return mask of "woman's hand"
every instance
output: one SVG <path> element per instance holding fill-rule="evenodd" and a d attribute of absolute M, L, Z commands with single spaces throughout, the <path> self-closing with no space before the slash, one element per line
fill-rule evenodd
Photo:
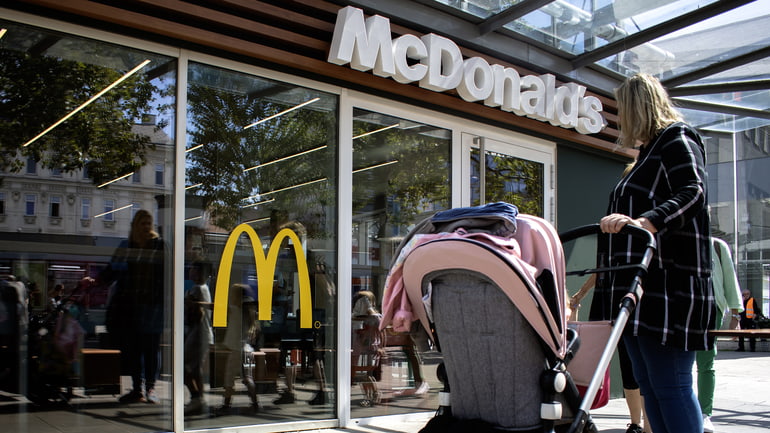
<path fill-rule="evenodd" d="M 626 215 L 617 213 L 613 213 L 604 217 L 600 221 L 600 229 L 605 233 L 617 233 L 626 225 L 630 224 L 647 230 L 654 234 L 658 230 L 647 219 L 643 217 L 636 219 L 634 219 Z"/>

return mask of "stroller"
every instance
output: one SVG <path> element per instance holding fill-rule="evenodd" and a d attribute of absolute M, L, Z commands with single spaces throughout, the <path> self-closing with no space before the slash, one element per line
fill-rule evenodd
<path fill-rule="evenodd" d="M 390 270 L 383 306 L 383 327 L 392 324 L 396 330 L 405 329 L 413 319 L 420 322 L 445 358 L 437 373 L 445 388 L 439 393 L 439 410 L 420 432 L 504 431 L 535 432 L 568 431 L 572 433 L 597 431 L 589 412 L 605 379 L 610 360 L 629 315 L 641 295 L 641 284 L 655 246 L 649 231 L 627 226 L 621 233 L 641 237 L 647 246 L 638 264 L 624 267 L 635 271 L 633 281 L 614 324 L 605 323 L 605 338 L 579 352 L 581 323 L 568 324 L 566 319 L 565 260 L 561 242 L 599 233 L 598 225 L 582 227 L 559 236 L 547 221 L 531 215 L 519 215 L 515 206 L 500 202 L 482 206 L 438 212 L 415 227 L 400 245 L 400 251 Z M 619 269 L 615 267 L 579 270 L 580 275 Z M 587 385 L 582 393 L 577 387 L 573 371 Z"/>

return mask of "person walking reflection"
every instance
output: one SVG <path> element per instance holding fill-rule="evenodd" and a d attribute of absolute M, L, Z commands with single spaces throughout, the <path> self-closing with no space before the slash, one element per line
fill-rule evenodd
<path fill-rule="evenodd" d="M 214 341 L 211 319 L 211 311 L 212 307 L 210 291 L 207 282 L 209 274 L 209 265 L 201 260 L 192 263 L 188 274 L 194 285 L 184 295 L 184 317 L 185 327 L 184 350 L 184 382 L 190 393 L 191 399 L 185 410 L 185 414 L 198 414 L 203 412 L 204 408 L 203 396 L 204 382 L 204 369 L 207 364 L 210 348 Z"/>
<path fill-rule="evenodd" d="M 144 210 L 138 210 L 133 218 L 128 239 L 121 242 L 114 255 L 109 266 L 99 278 L 107 283 L 115 282 L 115 290 L 111 297 L 107 311 L 106 324 L 109 332 L 118 343 L 121 353 L 121 360 L 126 372 L 131 376 L 132 388 L 128 393 L 119 398 L 119 402 L 126 404 L 139 402 L 160 403 L 154 387 L 159 376 L 161 358 L 160 353 L 160 341 L 163 328 L 164 278 L 166 250 L 165 245 L 159 234 L 153 228 L 153 218 L 151 212 Z"/>
<path fill-rule="evenodd" d="M 224 369 L 224 388 L 223 403 L 213 411 L 213 416 L 221 416 L 231 414 L 233 409 L 233 398 L 235 394 L 235 380 L 238 375 L 245 386 L 251 402 L 250 411 L 253 415 L 259 411 L 256 386 L 253 376 L 254 352 L 258 349 L 257 345 L 260 339 L 261 329 L 257 316 L 257 301 L 251 297 L 249 286 L 244 284 L 233 284 L 230 289 L 228 297 L 227 325 L 222 346 L 228 353 Z"/>

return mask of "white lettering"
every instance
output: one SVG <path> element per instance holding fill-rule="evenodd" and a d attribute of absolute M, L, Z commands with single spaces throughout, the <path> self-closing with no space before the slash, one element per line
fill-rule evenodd
<path fill-rule="evenodd" d="M 602 106 L 601 102 L 597 97 L 591 96 L 584 97 L 580 106 L 578 124 L 576 128 L 577 131 L 584 134 L 592 134 L 600 132 L 604 125 L 604 120 L 601 114 Z"/>
<path fill-rule="evenodd" d="M 597 134 L 604 126 L 601 101 L 595 96 L 585 96 L 586 88 L 574 83 L 566 83 L 557 88 L 555 75 L 550 74 L 521 76 L 515 69 L 496 64 L 491 66 L 484 58 L 475 57 L 464 60 L 459 47 L 451 40 L 432 33 L 420 37 L 407 34 L 391 40 L 390 20 L 376 14 L 364 20 L 363 11 L 350 5 L 338 11 L 328 62 L 340 65 L 350 64 L 351 68 L 361 71 L 372 70 L 374 74 L 383 77 L 392 77 L 395 81 L 405 84 L 419 82 L 420 87 L 438 92 L 455 90 L 463 100 L 471 102 L 482 101 L 488 107 L 499 107 L 504 111 L 533 118 L 557 126 L 574 129 L 583 134 Z"/>
<path fill-rule="evenodd" d="M 389 77 L 395 73 L 392 51 L 392 41 L 390 37 L 390 25 L 388 19 L 377 15 L 372 16 L 364 21 L 362 10 L 350 7 L 339 10 L 332 41 L 328 61 L 340 65 L 349 63 L 354 70 L 366 71 L 374 69 L 373 73 L 378 76 Z"/>
<path fill-rule="evenodd" d="M 557 89 L 554 98 L 554 115 L 550 122 L 552 125 L 568 128 L 574 128 L 578 125 L 579 100 L 583 98 L 586 88 L 574 83 L 567 83 Z"/>
<path fill-rule="evenodd" d="M 420 61 L 428 56 L 428 51 L 421 39 L 414 35 L 407 34 L 393 40 L 393 52 L 395 67 L 395 74 L 392 78 L 398 82 L 406 84 L 421 80 L 426 75 L 428 68 L 426 65 L 419 63 L 409 66 L 408 59 Z"/>
<path fill-rule="evenodd" d="M 463 78 L 460 84 L 457 88 L 458 94 L 465 100 L 471 102 L 487 99 L 491 95 L 494 85 L 494 76 L 491 66 L 482 58 L 478 57 L 474 57 L 464 61 L 464 68 Z"/>
<path fill-rule="evenodd" d="M 492 65 L 492 69 L 494 74 L 494 86 L 490 96 L 485 101 L 486 105 L 492 107 L 500 106 L 502 110 L 514 113 L 518 115 L 524 115 L 524 112 L 520 110 L 521 104 L 521 80 L 518 71 L 512 68 L 507 68 L 500 65 Z"/>
<path fill-rule="evenodd" d="M 545 111 L 545 84 L 541 78 L 533 75 L 529 75 L 521 78 L 521 85 L 522 89 L 526 89 L 521 93 L 521 107 L 526 116 L 538 119 L 542 119 Z"/>
<path fill-rule="evenodd" d="M 438 92 L 442 92 L 456 88 L 460 83 L 463 77 L 463 62 L 462 55 L 457 45 L 449 39 L 433 34 L 428 34 L 421 38 L 428 51 L 428 57 L 421 60 L 422 64 L 426 65 L 428 69 L 427 74 L 420 82 L 421 87 Z"/>

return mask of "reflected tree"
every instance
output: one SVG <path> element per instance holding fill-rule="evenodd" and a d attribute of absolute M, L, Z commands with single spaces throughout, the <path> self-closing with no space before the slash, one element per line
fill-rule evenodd
<path fill-rule="evenodd" d="M 192 84 L 188 91 L 188 135 L 191 143 L 186 162 L 187 184 L 197 186 L 189 192 L 202 197 L 213 224 L 229 231 L 243 220 L 245 213 L 254 214 L 260 202 L 272 200 L 268 208 L 290 210 L 293 215 L 309 213 L 310 207 L 334 206 L 334 201 L 328 202 L 333 194 L 333 181 L 326 172 L 333 171 L 333 153 L 325 145 L 336 136 L 336 124 L 334 113 L 322 110 L 302 109 L 285 114 L 249 128 L 244 128 L 259 120 L 281 113 L 294 105 L 276 97 L 266 97 L 258 92 L 250 93 L 221 90 L 223 86 Z M 309 216 L 303 219 L 310 237 L 324 237 L 324 227 L 310 222 L 314 219 Z M 300 96 L 298 100 L 309 100 L 313 96 Z"/>
<path fill-rule="evenodd" d="M 502 201 L 516 205 L 521 213 L 542 216 L 544 211 L 543 206 L 544 201 L 543 190 L 543 168 L 541 164 L 513 157 L 502 155 L 489 154 L 487 157 L 486 180 L 487 202 Z"/>
<path fill-rule="evenodd" d="M 423 213 L 448 208 L 451 190 L 450 175 L 449 146 L 447 140 L 420 133 L 420 129 L 404 130 L 394 129 L 362 137 L 354 141 L 353 169 L 361 172 L 354 172 L 353 193 L 355 214 L 364 214 L 370 212 L 381 212 L 379 227 L 383 230 L 390 224 L 397 226 L 405 226 L 415 223 Z M 362 122 L 354 126 L 354 136 L 369 132 L 373 127 Z M 381 231 L 380 235 L 388 235 Z"/>
<path fill-rule="evenodd" d="M 544 179 L 543 164 L 518 158 L 508 155 L 486 152 L 485 165 L 485 203 L 501 201 L 516 205 L 521 213 L 540 216 L 544 216 L 544 192 L 543 185 Z M 475 148 L 471 153 L 471 165 L 474 176 L 478 176 L 479 158 L 479 151 Z M 479 204 L 478 189 L 474 192 L 473 203 Z"/>
<path fill-rule="evenodd" d="M 19 172 L 29 156 L 46 168 L 70 172 L 86 168 L 94 184 L 99 184 L 134 171 L 146 163 L 148 154 L 155 147 L 148 136 L 133 132 L 132 127 L 143 114 L 150 112 L 152 103 L 159 90 L 146 76 L 139 74 L 132 76 L 26 147 L 21 146 L 122 76 L 125 72 L 102 66 L 48 56 L 38 56 L 23 52 L 4 49 L 0 51 L 0 169 L 10 172 Z"/>

